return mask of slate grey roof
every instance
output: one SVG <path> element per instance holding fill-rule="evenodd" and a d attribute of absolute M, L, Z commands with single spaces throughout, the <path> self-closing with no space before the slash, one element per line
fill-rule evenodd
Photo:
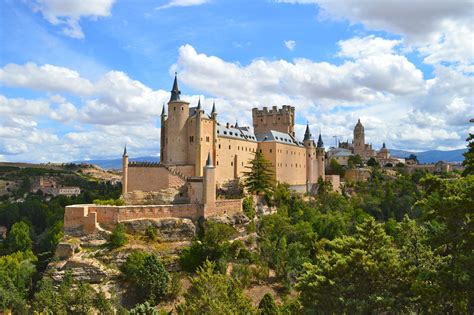
<path fill-rule="evenodd" d="M 257 141 L 260 142 L 267 142 L 274 141 L 290 145 L 300 146 L 304 146 L 303 143 L 297 140 L 289 134 L 288 134 L 273 130 L 271 130 L 271 131 L 263 133 L 256 134 Z"/>
<path fill-rule="evenodd" d="M 238 128 L 231 126 L 227 127 L 226 125 L 222 125 L 218 124 L 217 127 L 217 136 L 220 137 L 224 137 L 233 138 L 237 139 L 251 141 L 256 143 L 257 139 L 253 133 L 252 133 L 248 127 L 238 127 Z"/>
<path fill-rule="evenodd" d="M 330 150 L 329 149 L 328 156 L 334 157 L 332 156 L 341 157 L 348 157 L 352 155 L 351 151 L 346 149 L 340 148 L 334 148 Z"/>

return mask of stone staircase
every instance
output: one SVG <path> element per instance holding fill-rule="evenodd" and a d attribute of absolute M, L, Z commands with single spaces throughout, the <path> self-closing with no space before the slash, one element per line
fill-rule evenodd
<path fill-rule="evenodd" d="M 164 167 L 166 169 L 172 174 L 179 177 L 185 181 L 187 181 L 188 177 L 174 167 L 172 166 L 161 164 L 159 164 L 160 167 Z"/>

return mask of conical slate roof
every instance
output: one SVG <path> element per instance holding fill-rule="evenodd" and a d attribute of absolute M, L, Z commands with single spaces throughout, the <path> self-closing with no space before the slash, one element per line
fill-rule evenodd
<path fill-rule="evenodd" d="M 179 90 L 177 78 L 177 73 L 175 73 L 175 76 L 172 91 L 171 89 L 171 94 L 170 101 L 179 101 L 180 99 L 180 97 L 181 91 Z"/>
<path fill-rule="evenodd" d="M 324 146 L 324 145 L 321 134 L 320 132 L 317 144 L 317 148 L 323 148 Z"/>
<path fill-rule="evenodd" d="M 307 125 L 306 130 L 304 136 L 304 141 L 309 140 L 310 140 L 312 135 L 311 135 L 309 127 L 309 126 L 308 122 Z"/>

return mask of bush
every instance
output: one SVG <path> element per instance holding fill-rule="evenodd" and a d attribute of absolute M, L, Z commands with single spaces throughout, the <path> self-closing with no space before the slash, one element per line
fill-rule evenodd
<path fill-rule="evenodd" d="M 168 293 L 168 285 L 170 281 L 170 276 L 163 265 L 160 259 L 154 254 L 150 254 L 143 252 L 136 252 L 129 255 L 129 256 L 121 269 L 127 280 L 132 283 L 141 301 L 149 301 L 157 303 Z"/>
<path fill-rule="evenodd" d="M 246 198 L 243 201 L 242 205 L 244 214 L 251 220 L 254 219 L 254 218 L 256 214 L 253 204 L 253 198 L 250 196 Z"/>
<path fill-rule="evenodd" d="M 251 268 L 246 264 L 233 264 L 232 268 L 232 272 L 231 274 L 234 279 L 238 280 L 240 284 L 244 287 L 248 287 L 250 286 L 252 281 L 253 275 Z"/>
<path fill-rule="evenodd" d="M 263 297 L 258 306 L 259 314 L 264 315 L 278 315 L 279 313 L 278 307 L 276 304 L 272 295 L 268 293 L 266 293 Z"/>
<path fill-rule="evenodd" d="M 126 244 L 128 240 L 128 238 L 126 234 L 126 230 L 124 225 L 120 223 L 115 226 L 110 236 L 109 243 L 112 248 L 117 248 L 122 246 Z"/>
<path fill-rule="evenodd" d="M 149 226 L 146 228 L 145 235 L 149 240 L 156 241 L 158 236 L 156 229 L 152 226 Z"/>

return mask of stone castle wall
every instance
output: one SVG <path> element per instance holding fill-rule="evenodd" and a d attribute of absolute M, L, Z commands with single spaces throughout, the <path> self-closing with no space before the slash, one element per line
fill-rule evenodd
<path fill-rule="evenodd" d="M 64 229 L 66 234 L 77 235 L 92 234 L 98 231 L 100 227 L 111 229 L 120 222 L 144 219 L 185 218 L 196 220 L 200 217 L 207 217 L 236 214 L 242 212 L 242 199 L 236 199 L 234 200 L 217 200 L 214 205 L 187 204 L 175 205 L 139 205 L 121 206 L 91 205 L 78 205 L 66 206 L 64 220 Z"/>
<path fill-rule="evenodd" d="M 182 178 L 169 172 L 166 168 L 158 165 L 152 166 L 139 166 L 140 164 L 135 165 L 133 164 L 129 164 L 128 171 L 128 192 L 135 191 L 135 190 L 147 192 L 154 191 L 158 191 L 170 188 L 178 189 L 185 184 L 185 180 Z"/>

